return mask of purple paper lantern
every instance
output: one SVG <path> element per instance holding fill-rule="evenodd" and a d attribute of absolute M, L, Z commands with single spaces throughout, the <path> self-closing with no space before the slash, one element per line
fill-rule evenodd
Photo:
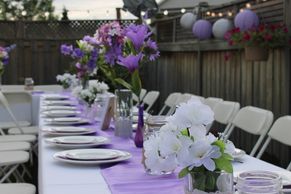
<path fill-rule="evenodd" d="M 201 19 L 194 23 L 192 30 L 193 33 L 199 40 L 203 40 L 208 39 L 211 37 L 212 33 L 212 26 L 210 22 L 206 20 Z"/>
<path fill-rule="evenodd" d="M 244 31 L 249 30 L 249 29 L 258 27 L 259 23 L 259 18 L 256 13 L 250 10 L 247 9 L 237 14 L 234 21 L 235 25 L 235 27 L 240 28 L 241 31 Z"/>

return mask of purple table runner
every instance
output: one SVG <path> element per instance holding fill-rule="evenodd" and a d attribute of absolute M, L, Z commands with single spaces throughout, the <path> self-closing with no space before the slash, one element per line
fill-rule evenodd
<path fill-rule="evenodd" d="M 112 145 L 108 147 L 118 149 L 130 152 L 132 154 L 132 158 L 125 162 L 117 163 L 110 167 L 106 167 L 102 168 L 101 172 L 110 189 L 113 194 L 184 194 L 184 179 L 177 179 L 177 173 L 171 174 L 173 175 L 155 176 L 146 174 L 143 165 L 141 164 L 142 154 L 142 149 L 136 148 L 132 139 L 127 139 L 121 138 L 114 136 L 112 130 L 106 131 L 106 132 L 98 130 L 98 135 L 110 137 Z"/>

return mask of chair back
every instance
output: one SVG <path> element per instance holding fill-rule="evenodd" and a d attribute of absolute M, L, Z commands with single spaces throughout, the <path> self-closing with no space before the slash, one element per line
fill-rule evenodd
<path fill-rule="evenodd" d="M 240 104 L 237 102 L 227 101 L 223 101 L 218 103 L 217 103 L 213 111 L 214 111 L 214 115 L 215 121 L 216 121 L 223 124 L 228 125 L 226 124 L 232 123 L 231 122 L 239 110 L 240 108 Z"/>
<path fill-rule="evenodd" d="M 143 100 L 143 105 L 147 105 L 147 107 L 145 111 L 148 112 L 151 108 L 158 98 L 160 93 L 159 91 L 151 91 L 147 93 Z"/>
<path fill-rule="evenodd" d="M 254 156 L 257 150 L 261 144 L 270 128 L 271 125 L 273 121 L 273 114 L 271 111 L 251 106 L 247 106 L 239 110 L 239 111 L 235 117 L 232 122 L 232 125 L 225 137 L 225 139 L 228 139 L 234 128 L 237 127 L 251 134 L 255 135 L 259 135 L 259 139 L 257 141 L 250 154 L 252 156 Z"/>
<path fill-rule="evenodd" d="M 218 103 L 223 101 L 223 99 L 214 97 L 209 97 L 207 98 L 202 102 L 207 105 L 208 105 L 213 111 L 215 107 Z"/>
<path fill-rule="evenodd" d="M 166 100 L 165 99 L 164 105 L 161 110 L 160 109 L 159 115 L 162 115 L 167 107 L 168 109 L 169 107 L 168 113 L 167 111 L 166 115 L 170 115 L 171 113 L 171 109 L 176 106 L 176 102 L 177 100 L 181 95 L 181 93 L 175 92 L 170 94 L 169 95 Z"/>
<path fill-rule="evenodd" d="M 140 94 L 140 100 L 142 101 L 146 94 L 147 90 L 142 88 Z M 132 95 L 133 101 L 138 102 L 138 97 L 134 94 Z"/>

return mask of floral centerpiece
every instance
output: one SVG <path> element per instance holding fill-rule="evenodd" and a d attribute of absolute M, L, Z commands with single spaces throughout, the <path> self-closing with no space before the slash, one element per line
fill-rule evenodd
<path fill-rule="evenodd" d="M 62 75 L 57 75 L 56 78 L 57 82 L 61 84 L 64 89 L 69 89 L 69 88 L 77 86 L 78 82 L 78 80 L 75 74 L 65 73 Z"/>
<path fill-rule="evenodd" d="M 94 74 L 94 73 L 96 69 L 96 63 L 98 59 L 98 52 L 99 54 L 98 47 L 97 48 L 98 43 L 95 39 L 89 36 L 85 36 L 82 40 L 77 41 L 77 47 L 75 48 L 71 45 L 67 45 L 65 44 L 61 45 L 61 53 L 67 56 L 68 56 L 72 57 L 75 61 L 75 66 L 74 66 L 77 73 L 77 77 L 81 80 L 83 88 L 86 88 L 90 75 Z"/>
<path fill-rule="evenodd" d="M 180 167 L 182 169 L 179 174 L 180 178 L 188 175 L 189 180 L 188 181 L 189 184 L 186 188 L 187 193 L 212 192 L 220 191 L 218 192 L 232 193 L 232 185 L 231 180 L 232 174 L 232 158 L 230 153 L 233 153 L 232 146 L 225 143 L 210 133 L 207 134 L 205 126 L 213 122 L 214 117 L 213 111 L 206 105 L 201 103 L 199 99 L 193 98 L 186 103 L 182 103 L 177 109 L 174 115 L 169 117 L 166 124 L 160 129 L 160 131 L 150 136 L 144 144 L 145 166 L 153 173 L 161 174 L 173 171 L 176 167 Z M 220 176 L 223 172 L 230 173 L 229 180 L 224 176 Z"/>
<path fill-rule="evenodd" d="M 4 68 L 6 64 L 7 65 L 9 61 L 9 52 L 15 48 L 17 46 L 14 44 L 8 47 L 0 47 L 0 76 L 2 76 L 4 72 Z"/>
<path fill-rule="evenodd" d="M 246 48 L 246 56 L 253 57 L 255 61 L 257 57 L 259 59 L 267 60 L 268 56 L 268 48 L 273 48 L 282 45 L 286 44 L 288 32 L 288 30 L 286 26 L 282 24 L 261 24 L 256 28 L 252 28 L 248 30 L 243 31 L 239 28 L 235 28 L 229 31 L 225 34 L 225 38 L 232 47 L 232 45 Z"/>
<path fill-rule="evenodd" d="M 103 82 L 99 82 L 98 80 L 90 80 L 88 84 L 88 88 L 84 89 L 80 86 L 75 87 L 72 92 L 73 96 L 74 96 L 86 103 L 87 106 L 90 107 L 93 105 L 96 98 L 98 94 L 106 93 L 107 92 L 109 88 L 107 84 Z"/>
<path fill-rule="evenodd" d="M 115 85 L 119 84 L 130 90 L 139 98 L 140 95 L 142 84 L 139 71 L 143 64 L 147 63 L 149 61 L 155 61 L 159 57 L 159 53 L 157 45 L 150 37 L 151 33 L 146 25 L 142 24 L 141 25 L 131 24 L 129 26 L 122 28 L 118 22 L 112 22 L 104 25 L 99 28 L 94 36 L 99 43 L 104 56 L 104 64 L 100 63 L 99 66 L 104 73 L 113 83 Z M 137 130 L 135 138 L 136 147 L 142 147 L 143 144 L 142 129 L 144 125 L 143 118 L 143 106 L 141 106 L 141 99 L 138 99 L 139 117 Z"/>

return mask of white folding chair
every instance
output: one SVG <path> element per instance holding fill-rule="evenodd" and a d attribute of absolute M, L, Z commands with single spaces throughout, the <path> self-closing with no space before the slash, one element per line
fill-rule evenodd
<path fill-rule="evenodd" d="M 216 105 L 213 111 L 214 111 L 214 118 L 216 122 L 226 125 L 223 135 L 228 133 L 228 131 L 231 125 L 231 122 L 234 118 L 238 112 L 240 108 L 240 104 L 237 102 L 227 101 L 223 101 L 216 104 Z"/>
<path fill-rule="evenodd" d="M 30 178 L 32 178 L 31 174 L 29 172 L 25 166 L 25 165 L 29 160 L 29 153 L 24 151 L 2 151 L 4 152 L 0 152 L 0 159 L 1 157 L 0 166 L 0 183 L 9 182 L 10 182 L 10 178 L 12 174 L 15 178 L 17 182 L 24 182 L 24 177 L 26 173 Z M 19 172 L 21 166 L 22 168 L 22 173 Z"/>
<path fill-rule="evenodd" d="M 28 153 L 31 149 L 31 144 L 27 142 L 3 142 L 1 143 L 0 141 L 0 152 L 3 151 L 18 151 L 16 150 L 24 151 L 28 151 Z"/>
<path fill-rule="evenodd" d="M 203 103 L 205 100 L 206 99 L 202 96 L 196 95 L 191 95 L 197 98 Z"/>
<path fill-rule="evenodd" d="M 146 94 L 147 90 L 142 88 L 140 94 L 140 100 L 142 101 Z M 134 93 L 132 96 L 134 102 L 137 103 L 138 102 L 138 98 Z"/>
<path fill-rule="evenodd" d="M 36 192 L 36 187 L 34 185 L 26 183 L 3 183 L 1 184 L 0 185 L 0 193 L 7 194 L 35 194 Z"/>
<path fill-rule="evenodd" d="M 143 105 L 147 105 L 147 109 L 146 107 L 145 112 L 149 112 L 149 111 L 152 107 L 154 103 L 155 103 L 159 96 L 160 92 L 158 91 L 151 91 L 149 92 L 148 92 L 144 98 L 142 103 Z"/>
<path fill-rule="evenodd" d="M 168 110 L 165 115 L 170 115 L 171 113 L 171 109 L 174 108 L 175 108 L 177 99 L 181 96 L 181 93 L 176 92 L 174 93 L 169 94 L 169 95 L 166 100 L 165 99 L 164 105 L 161 110 L 160 109 L 159 115 L 162 115 L 164 113 L 165 109 L 169 109 Z"/>
<path fill-rule="evenodd" d="M 203 102 L 203 103 L 207 105 L 213 110 L 214 110 L 215 106 L 219 103 L 223 101 L 223 99 L 221 98 L 211 97 L 206 98 Z"/>
<path fill-rule="evenodd" d="M 32 109 L 31 96 L 29 93 L 25 92 L 17 92 L 5 93 L 5 96 L 0 90 L 0 101 L 4 108 L 8 113 L 9 114 L 5 117 L 4 111 L 2 114 L 3 115 L 2 120 L 7 119 L 4 121 L 4 124 L 0 122 L 0 123 L 1 130 L 2 129 L 13 128 L 8 130 L 8 134 L 38 134 L 39 128 L 38 126 L 29 126 L 30 123 L 32 119 Z M 16 117 L 25 119 L 26 121 L 19 122 L 16 118 Z M 22 124 L 22 122 L 26 122 L 29 124 Z M 2 135 L 5 132 L 1 131 Z M 13 109 L 14 111 L 11 110 Z M 0 110 L 3 111 L 5 110 Z M 11 120 L 13 121 L 8 121 Z"/>
<path fill-rule="evenodd" d="M 259 152 L 256 157 L 258 158 L 262 158 L 261 157 L 272 139 L 277 141 L 285 145 L 290 146 L 291 146 L 291 123 L 291 116 L 284 116 L 279 118 L 275 121 L 268 134 L 268 137 L 264 144 Z M 291 170 L 291 162 L 290 162 L 287 168 L 287 170 Z"/>
<path fill-rule="evenodd" d="M 35 85 L 34 88 L 34 90 L 39 91 L 49 92 L 53 92 L 55 93 L 63 91 L 63 89 L 61 85 Z"/>
<path fill-rule="evenodd" d="M 251 106 L 241 108 L 231 123 L 233 123 L 232 124 L 227 133 L 225 136 L 225 140 L 227 140 L 235 127 L 242 129 L 244 131 L 254 135 L 259 135 L 259 139 L 257 141 L 250 154 L 252 156 L 254 156 L 257 150 L 261 144 L 270 128 L 271 125 L 273 120 L 273 114 L 271 111 Z"/>

